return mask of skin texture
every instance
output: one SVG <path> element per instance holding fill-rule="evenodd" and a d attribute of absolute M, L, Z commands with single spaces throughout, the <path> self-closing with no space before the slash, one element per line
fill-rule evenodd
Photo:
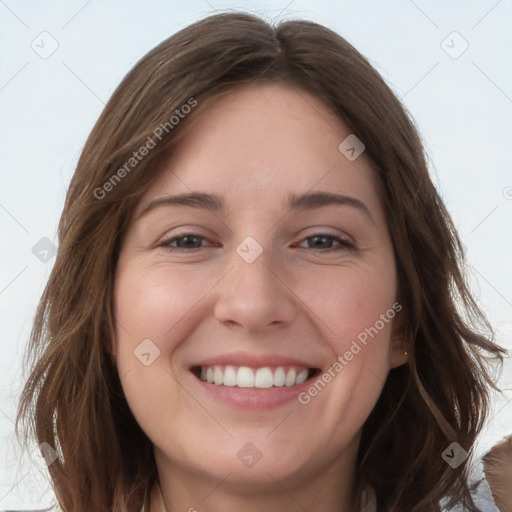
<path fill-rule="evenodd" d="M 139 203 L 122 246 L 116 273 L 114 300 L 117 327 L 115 356 L 125 395 L 136 419 L 153 443 L 166 510 L 214 511 L 335 510 L 351 511 L 350 500 L 361 427 L 377 401 L 389 369 L 406 361 L 394 321 L 387 323 L 330 383 L 305 406 L 294 400 L 273 409 L 244 410 L 213 400 L 189 368 L 207 358 L 236 352 L 294 357 L 325 372 L 364 330 L 373 325 L 395 303 L 397 287 L 393 250 L 370 161 L 365 154 L 350 162 L 337 147 L 352 131 L 319 99 L 307 92 L 276 84 L 252 84 L 237 87 L 193 114 L 195 119 L 163 171 Z M 227 205 L 225 213 L 184 206 L 160 206 L 138 217 L 154 198 L 193 191 L 222 195 Z M 351 196 L 365 203 L 372 217 L 351 205 L 330 205 L 303 211 L 291 211 L 287 205 L 288 194 L 325 191 Z M 187 233 L 197 234 L 196 251 L 170 251 L 159 243 Z M 149 337 L 161 353 L 148 367 L 133 355 L 138 345 Z M 251 264 L 245 261 L 235 250 L 250 235 L 264 250 Z M 236 455 L 248 441 L 255 445 L 263 457 L 249 469 Z M 356 247 L 350 250 L 334 240 L 307 238 L 325 232 L 349 241 Z M 161 499 L 154 489 L 150 512 L 165 510 Z M 330 253 L 321 252 L 326 248 L 341 248 Z"/>

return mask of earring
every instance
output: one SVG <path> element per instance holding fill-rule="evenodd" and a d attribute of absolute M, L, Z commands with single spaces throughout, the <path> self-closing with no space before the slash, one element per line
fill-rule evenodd
<path fill-rule="evenodd" d="M 408 352 L 406 351 L 404 351 L 404 355 L 407 356 L 408 354 Z"/>

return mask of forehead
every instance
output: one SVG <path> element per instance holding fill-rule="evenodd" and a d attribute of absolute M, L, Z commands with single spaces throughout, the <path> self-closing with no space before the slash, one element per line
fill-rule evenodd
<path fill-rule="evenodd" d="M 225 197 L 228 202 L 244 207 L 261 206 L 263 200 L 267 206 L 292 192 L 301 193 L 314 190 L 325 190 L 358 195 L 371 203 L 378 202 L 371 163 L 363 152 L 355 161 L 348 160 L 338 149 L 339 144 L 352 133 L 349 128 L 323 100 L 301 89 L 281 84 L 247 84 L 229 89 L 203 105 L 199 104 L 191 119 L 185 121 L 191 123 L 177 145 L 159 177 L 146 193 L 139 206 L 139 212 L 148 200 L 169 193 L 186 193 L 192 191 L 215 192 Z"/>

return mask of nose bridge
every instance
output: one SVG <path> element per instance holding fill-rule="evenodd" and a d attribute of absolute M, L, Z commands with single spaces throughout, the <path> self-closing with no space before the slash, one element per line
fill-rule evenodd
<path fill-rule="evenodd" d="M 221 284 L 215 310 L 216 317 L 219 321 L 232 324 L 236 323 L 250 330 L 259 330 L 271 325 L 285 325 L 293 320 L 295 310 L 290 289 L 285 285 L 283 277 L 279 277 L 280 264 L 270 247 L 263 248 L 253 237 L 248 237 L 241 242 L 232 256 L 229 265 L 231 269 Z"/>
<path fill-rule="evenodd" d="M 247 299 L 251 296 L 258 297 L 263 297 L 272 295 L 271 290 L 276 288 L 279 283 L 276 277 L 278 264 L 276 257 L 272 252 L 271 248 L 267 248 L 259 254 L 251 246 L 244 243 L 239 246 L 236 257 L 232 258 L 233 271 L 236 276 L 236 288 L 241 289 L 244 287 Z"/>

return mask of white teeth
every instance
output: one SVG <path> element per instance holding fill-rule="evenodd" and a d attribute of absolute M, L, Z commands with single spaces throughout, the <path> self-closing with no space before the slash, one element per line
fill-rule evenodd
<path fill-rule="evenodd" d="M 217 366 L 215 366 L 214 369 L 214 383 L 217 385 L 221 385 L 223 382 L 223 373 L 221 367 Z"/>
<path fill-rule="evenodd" d="M 286 386 L 289 387 L 294 385 L 295 384 L 296 374 L 296 370 L 292 368 L 292 369 L 289 370 L 286 376 L 285 383 Z"/>
<path fill-rule="evenodd" d="M 236 386 L 237 384 L 237 373 L 234 367 L 232 366 L 226 366 L 224 373 L 223 385 L 228 386 Z"/>
<path fill-rule="evenodd" d="M 295 382 L 297 385 L 302 383 L 307 379 L 308 375 L 308 371 L 307 369 L 303 369 L 297 376 Z"/>
<path fill-rule="evenodd" d="M 310 373 L 308 369 L 302 369 L 298 371 L 295 367 L 288 368 L 278 367 L 274 370 L 269 367 L 265 367 L 254 369 L 245 366 L 237 367 L 229 365 L 225 366 L 216 365 L 212 367 L 201 367 L 200 372 L 200 379 L 211 384 L 228 386 L 232 387 L 268 389 L 274 387 L 281 387 L 285 386 L 289 387 L 301 384 L 306 381 Z"/>
<path fill-rule="evenodd" d="M 255 388 L 271 388 L 273 385 L 273 376 L 272 371 L 268 368 L 261 368 L 256 371 L 255 380 Z"/>
<path fill-rule="evenodd" d="M 274 375 L 274 385 L 280 387 L 284 386 L 286 378 L 286 375 L 283 368 L 282 367 L 278 367 L 275 372 Z"/>
<path fill-rule="evenodd" d="M 254 387 L 254 379 L 255 381 L 254 372 L 250 368 L 246 367 L 239 367 L 237 375 L 237 387 Z"/>

